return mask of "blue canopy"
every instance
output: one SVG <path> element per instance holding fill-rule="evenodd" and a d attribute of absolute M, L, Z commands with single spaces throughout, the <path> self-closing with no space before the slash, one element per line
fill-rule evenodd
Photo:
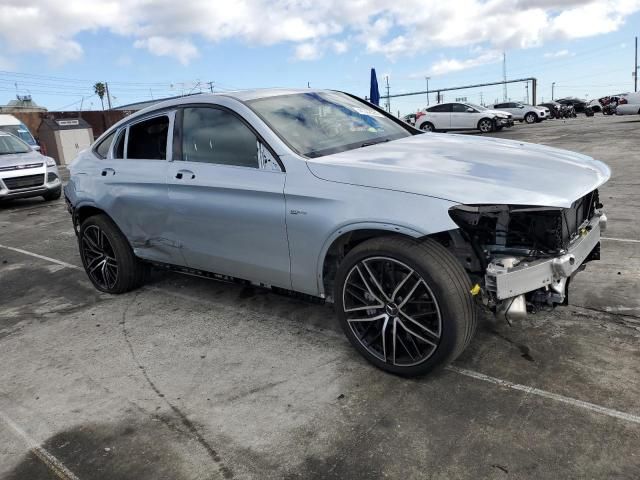
<path fill-rule="evenodd" d="M 374 68 L 372 68 L 371 71 L 370 92 L 369 99 L 370 102 L 378 106 L 380 101 L 380 96 L 378 87 L 378 83 L 376 73 Z"/>

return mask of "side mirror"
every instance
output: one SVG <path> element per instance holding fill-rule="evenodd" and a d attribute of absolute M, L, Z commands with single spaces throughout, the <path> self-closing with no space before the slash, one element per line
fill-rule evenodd
<path fill-rule="evenodd" d="M 469 108 L 466 109 L 466 112 L 470 113 L 474 113 L 475 111 L 474 109 L 469 107 Z"/>
<path fill-rule="evenodd" d="M 517 108 L 522 109 L 524 109 L 524 107 L 525 106 L 521 105 Z"/>

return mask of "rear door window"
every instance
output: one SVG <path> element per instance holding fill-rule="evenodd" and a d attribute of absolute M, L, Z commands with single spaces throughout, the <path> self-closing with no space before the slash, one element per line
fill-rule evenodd
<path fill-rule="evenodd" d="M 182 146 L 182 157 L 186 161 L 255 168 L 259 168 L 258 139 L 251 129 L 237 116 L 225 110 L 208 107 L 184 108 L 183 119 Z"/>
<path fill-rule="evenodd" d="M 127 144 L 127 159 L 162 160 L 166 160 L 167 156 L 167 147 L 169 124 L 169 120 L 168 116 L 162 115 L 163 116 L 154 117 L 129 126 Z"/>
<path fill-rule="evenodd" d="M 447 113 L 451 111 L 451 104 L 440 104 L 442 105 L 437 105 L 426 110 L 429 112 L 434 113 Z"/>

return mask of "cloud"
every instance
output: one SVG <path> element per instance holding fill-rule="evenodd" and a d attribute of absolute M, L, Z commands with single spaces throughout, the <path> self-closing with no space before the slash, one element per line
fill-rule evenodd
<path fill-rule="evenodd" d="M 566 49 L 562 49 L 554 52 L 548 52 L 544 54 L 544 58 L 559 58 L 563 57 L 572 56 L 575 54 Z"/>
<path fill-rule="evenodd" d="M 444 58 L 432 64 L 427 71 L 411 74 L 409 78 L 420 78 L 431 75 L 436 76 L 474 68 L 480 66 L 499 62 L 502 58 L 502 52 L 494 50 L 488 51 L 477 51 L 476 49 L 475 53 L 479 53 L 477 56 L 460 60 L 453 58 Z"/>
<path fill-rule="evenodd" d="M 198 56 L 198 50 L 190 41 L 182 39 L 171 38 L 160 36 L 153 36 L 148 38 L 134 41 L 134 47 L 147 49 L 151 53 L 157 56 L 167 56 L 176 58 L 181 63 L 185 65 Z"/>
<path fill-rule="evenodd" d="M 320 48 L 318 44 L 314 43 L 303 43 L 296 46 L 294 55 L 296 59 L 305 61 L 314 60 L 321 57 L 322 53 Z"/>
<path fill-rule="evenodd" d="M 230 39 L 254 46 L 290 44 L 296 58 L 303 60 L 316 59 L 327 53 L 340 54 L 348 49 L 382 54 L 392 59 L 436 49 L 481 47 L 485 50 L 509 50 L 539 46 L 551 41 L 586 37 L 608 33 L 619 29 L 630 16 L 640 10 L 640 0 L 460 0 L 445 2 L 438 0 L 406 0 L 391 3 L 386 0 L 325 0 L 321 2 L 304 0 L 181 0 L 154 0 L 152 5 L 149 0 L 2 0 L 0 7 L 0 42 L 17 52 L 39 52 L 58 63 L 73 61 L 84 55 L 79 34 L 105 32 L 131 39 L 131 43 L 156 55 L 173 58 L 184 64 L 198 57 L 197 44 L 213 44 Z M 474 64 L 473 59 L 461 60 L 452 59 L 448 68 L 459 68 L 460 64 Z"/>

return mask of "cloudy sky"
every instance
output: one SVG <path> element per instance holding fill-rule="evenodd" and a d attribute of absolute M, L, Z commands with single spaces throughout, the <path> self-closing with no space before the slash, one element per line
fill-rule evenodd
<path fill-rule="evenodd" d="M 429 75 L 431 88 L 495 81 L 502 77 L 502 53 L 506 52 L 508 78 L 538 77 L 540 97 L 550 98 L 552 82 L 556 82 L 556 95 L 598 96 L 632 89 L 633 36 L 640 34 L 640 0 L 453 0 L 448 2 L 425 0 L 224 0 L 0 0 L 0 105 L 19 94 L 31 93 L 35 100 L 51 109 L 100 108 L 90 85 L 107 80 L 116 104 L 209 89 L 219 90 L 271 86 L 321 87 L 343 89 L 364 96 L 368 91 L 369 68 L 376 67 L 382 85 L 388 74 L 392 94 L 424 89 Z M 450 95 L 468 96 L 470 101 L 492 101 L 502 96 L 502 87 L 490 87 Z M 392 102 L 393 109 L 412 110 L 424 103 L 425 97 Z M 515 100 L 524 100 L 525 85 L 512 85 L 507 95 Z"/>

